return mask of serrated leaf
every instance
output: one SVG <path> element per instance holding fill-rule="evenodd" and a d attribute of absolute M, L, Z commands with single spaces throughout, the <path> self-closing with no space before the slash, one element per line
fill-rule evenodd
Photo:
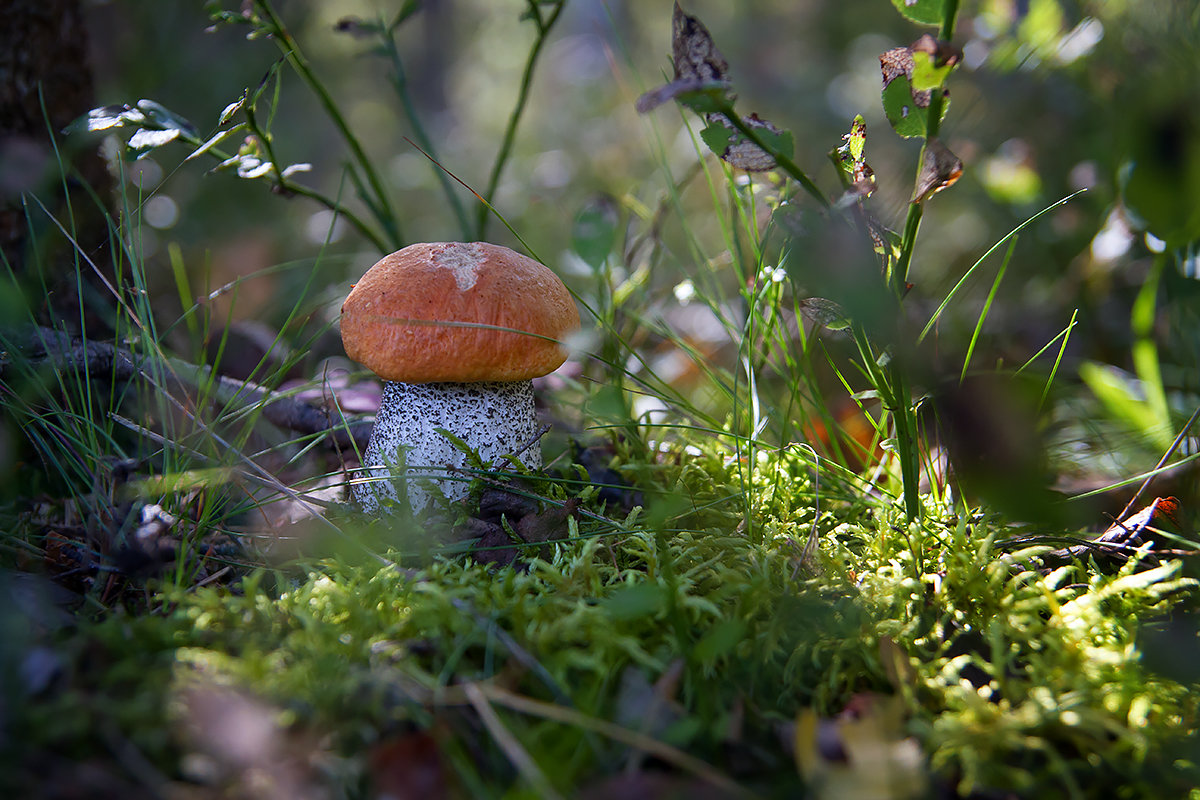
<path fill-rule="evenodd" d="M 701 138 L 711 151 L 719 155 L 724 153 L 733 141 L 736 135 L 735 130 L 722 124 L 709 124 L 700 133 Z"/>
<path fill-rule="evenodd" d="M 892 0 L 893 5 L 904 17 L 917 24 L 930 25 L 939 25 L 943 22 L 945 15 L 946 0 Z"/>
<path fill-rule="evenodd" d="M 703 81 L 695 88 L 690 88 L 679 92 L 675 99 L 684 106 L 701 115 L 705 115 L 716 112 L 732 101 L 732 97 L 729 93 L 729 85 L 721 82 Z"/>

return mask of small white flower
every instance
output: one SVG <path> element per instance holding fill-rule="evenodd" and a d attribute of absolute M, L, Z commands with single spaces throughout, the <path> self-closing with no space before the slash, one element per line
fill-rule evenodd
<path fill-rule="evenodd" d="M 678 283 L 674 288 L 674 294 L 678 302 L 682 305 L 687 305 L 695 298 L 696 292 L 695 287 L 690 279 L 686 279 Z"/>

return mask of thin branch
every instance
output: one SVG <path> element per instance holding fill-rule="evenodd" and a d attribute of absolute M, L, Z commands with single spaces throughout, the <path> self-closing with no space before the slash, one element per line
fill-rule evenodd
<path fill-rule="evenodd" d="M 467 212 L 450 179 L 443 170 L 437 166 L 435 147 L 424 126 L 416 109 L 408 88 L 408 78 L 395 39 L 395 25 L 381 32 L 381 38 L 394 73 L 392 82 L 406 118 L 413 132 L 413 136 L 433 163 L 433 170 L 454 213 L 464 237 L 471 238 L 471 227 Z"/>
<path fill-rule="evenodd" d="M 480 206 L 477 215 L 477 239 L 485 240 L 491 205 L 499 185 L 501 175 L 511 153 L 515 140 L 516 132 L 530 95 L 535 67 L 549 34 L 566 5 L 566 0 L 559 0 L 547 19 L 542 18 L 540 9 L 535 0 L 530 0 L 531 15 L 538 27 L 538 34 L 526 62 L 517 101 L 510 115 L 502 143 L 495 159 L 489 180 L 483 197 L 487 202 Z"/>
<path fill-rule="evenodd" d="M 168 365 L 152 357 L 136 355 L 111 343 L 92 341 L 79 342 L 63 332 L 46 328 L 26 328 L 6 337 L 9 343 L 33 365 L 50 364 L 58 371 L 92 376 L 124 382 L 143 379 L 156 372 L 171 374 L 183 384 L 198 387 L 213 381 L 211 399 L 222 404 L 234 404 L 246 410 L 260 411 L 265 419 L 280 428 L 305 435 L 325 435 L 329 447 L 347 449 L 357 445 L 361 450 L 366 447 L 372 425 L 369 421 L 358 421 L 348 424 L 331 417 L 328 412 L 289 395 L 271 390 L 254 383 L 221 376 L 211 377 L 209 367 L 171 359 Z M 10 366 L 11 357 L 0 363 L 0 375 Z"/>
<path fill-rule="evenodd" d="M 278 47 L 298 74 L 316 96 L 349 148 L 354 159 L 362 170 L 375 195 L 374 201 L 378 204 L 377 219 L 390 237 L 392 249 L 397 249 L 405 243 L 398 219 L 381 180 L 371 161 L 328 91 L 312 71 L 298 44 L 275 12 L 269 0 L 255 0 L 255 4 L 270 24 Z"/>

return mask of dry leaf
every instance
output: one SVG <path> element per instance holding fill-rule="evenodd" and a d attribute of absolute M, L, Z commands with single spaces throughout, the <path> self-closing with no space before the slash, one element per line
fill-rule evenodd
<path fill-rule="evenodd" d="M 727 81 L 728 64 L 715 45 L 709 32 L 703 24 L 695 17 L 685 14 L 676 1 L 674 7 L 672 24 L 673 32 L 673 56 L 676 80 L 687 79 L 706 81 Z"/>
<path fill-rule="evenodd" d="M 911 45 L 910 51 L 926 53 L 933 57 L 935 66 L 939 67 L 956 65 L 962 58 L 962 52 L 948 42 L 942 41 L 927 33 Z"/>
<path fill-rule="evenodd" d="M 962 174 L 963 162 L 938 139 L 931 139 L 926 143 L 923 162 L 912 202 L 921 202 L 938 192 L 954 184 Z"/>
<path fill-rule="evenodd" d="M 726 115 L 712 110 L 723 100 L 731 103 L 735 96 L 728 91 L 728 64 L 716 46 L 707 28 L 695 17 L 685 14 L 676 1 L 672 18 L 674 78 L 671 82 L 643 93 L 634 104 L 639 113 L 645 113 L 681 95 L 709 90 L 712 95 L 709 99 L 697 96 L 680 100 L 704 117 L 707 125 L 702 135 L 707 145 L 724 160 L 736 168 L 748 171 L 767 171 L 777 167 L 776 159 L 737 129 Z M 782 150 L 790 145 L 790 136 L 773 124 L 753 114 L 743 119 L 747 126 L 772 137 L 789 137 L 780 143 Z"/>
<path fill-rule="evenodd" d="M 418 731 L 387 739 L 375 745 L 369 753 L 369 775 L 374 797 L 395 800 L 435 800 L 452 796 L 437 740 L 428 731 Z"/>
<path fill-rule="evenodd" d="M 887 88 L 895 79 L 902 76 L 911 82 L 914 68 L 913 51 L 907 47 L 900 47 L 887 51 L 879 57 L 883 79 L 883 87 Z M 931 91 L 912 91 L 913 102 L 920 108 L 928 108 L 932 95 Z"/>
<path fill-rule="evenodd" d="M 736 130 L 728 118 L 721 114 L 711 114 L 706 118 L 710 125 L 719 125 L 730 131 L 731 137 L 728 145 L 722 150 L 713 149 L 721 158 L 737 169 L 748 171 L 768 171 L 776 168 L 777 162 L 769 153 L 745 138 L 741 132 Z M 778 136 L 782 136 L 786 133 L 770 122 L 752 114 L 743 120 L 750 128 Z"/>
<path fill-rule="evenodd" d="M 635 109 L 640 113 L 646 113 L 682 94 L 712 87 L 714 82 L 696 78 L 686 78 L 684 79 L 677 79 L 642 94 L 635 103 Z"/>

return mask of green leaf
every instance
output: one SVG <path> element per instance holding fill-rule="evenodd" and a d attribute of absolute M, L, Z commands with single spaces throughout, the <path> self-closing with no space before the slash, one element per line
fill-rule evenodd
<path fill-rule="evenodd" d="M 869 196 L 874 187 L 874 173 L 864 159 L 866 134 L 866 122 L 860 114 L 855 116 L 849 132 L 843 136 L 843 143 L 830 154 L 841 175 L 844 185 L 852 187 L 863 196 Z"/>
<path fill-rule="evenodd" d="M 915 49 L 912 54 L 913 61 L 912 88 L 917 91 L 927 91 L 943 86 L 947 77 L 957 64 L 952 61 L 938 67 L 933 54 Z"/>
<path fill-rule="evenodd" d="M 929 109 L 919 105 L 913 95 L 913 87 L 907 78 L 902 75 L 894 78 L 882 91 L 882 98 L 885 114 L 894 130 L 903 138 L 926 137 L 929 127 Z M 944 117 L 949 105 L 948 97 L 942 102 L 942 116 Z"/>
<path fill-rule="evenodd" d="M 1165 432 L 1158 430 L 1161 421 L 1149 402 L 1143 398 L 1134 380 L 1115 367 L 1094 362 L 1083 362 L 1079 368 L 1080 377 L 1113 418 L 1125 424 L 1131 429 L 1148 437 L 1153 441 L 1159 440 Z"/>
<path fill-rule="evenodd" d="M 906 18 L 914 23 L 933 26 L 940 25 L 944 19 L 947 0 L 892 0 L 893 5 Z"/>
<path fill-rule="evenodd" d="M 786 157 L 791 158 L 795 151 L 794 136 L 790 130 L 759 129 L 758 132 L 763 141 L 772 153 L 777 153 Z"/>
<path fill-rule="evenodd" d="M 794 138 L 790 131 L 783 130 L 753 114 L 741 120 L 752 129 L 768 149 L 765 150 L 738 131 L 725 114 L 710 114 L 707 118 L 708 125 L 701 131 L 701 137 L 710 149 L 733 167 L 748 171 L 765 171 L 777 168 L 776 154 L 790 158 L 794 150 Z"/>
<path fill-rule="evenodd" d="M 599 269 L 606 261 L 616 240 L 619 219 L 614 203 L 606 197 L 590 203 L 581 210 L 574 220 L 572 231 L 572 250 L 587 264 L 594 269 Z"/>
<path fill-rule="evenodd" d="M 674 97 L 679 103 L 700 114 L 705 114 L 720 111 L 729 101 L 728 95 L 729 85 L 723 82 L 714 82 L 708 81 L 700 88 L 690 89 L 678 92 Z"/>
<path fill-rule="evenodd" d="M 487 467 L 480 457 L 477 449 L 473 448 L 461 438 L 445 428 L 435 427 L 435 432 L 447 439 L 453 448 L 457 450 L 465 456 L 469 465 L 474 468 L 479 469 L 483 469 Z"/>
<path fill-rule="evenodd" d="M 737 131 L 724 125 L 711 123 L 702 130 L 700 135 L 702 140 L 709 148 L 713 152 L 719 155 L 725 152 L 737 136 Z"/>
<path fill-rule="evenodd" d="M 860 113 L 853 119 L 851 130 L 844 138 L 846 143 L 838 150 L 849 156 L 853 163 L 862 162 L 865 150 L 865 121 Z"/>

